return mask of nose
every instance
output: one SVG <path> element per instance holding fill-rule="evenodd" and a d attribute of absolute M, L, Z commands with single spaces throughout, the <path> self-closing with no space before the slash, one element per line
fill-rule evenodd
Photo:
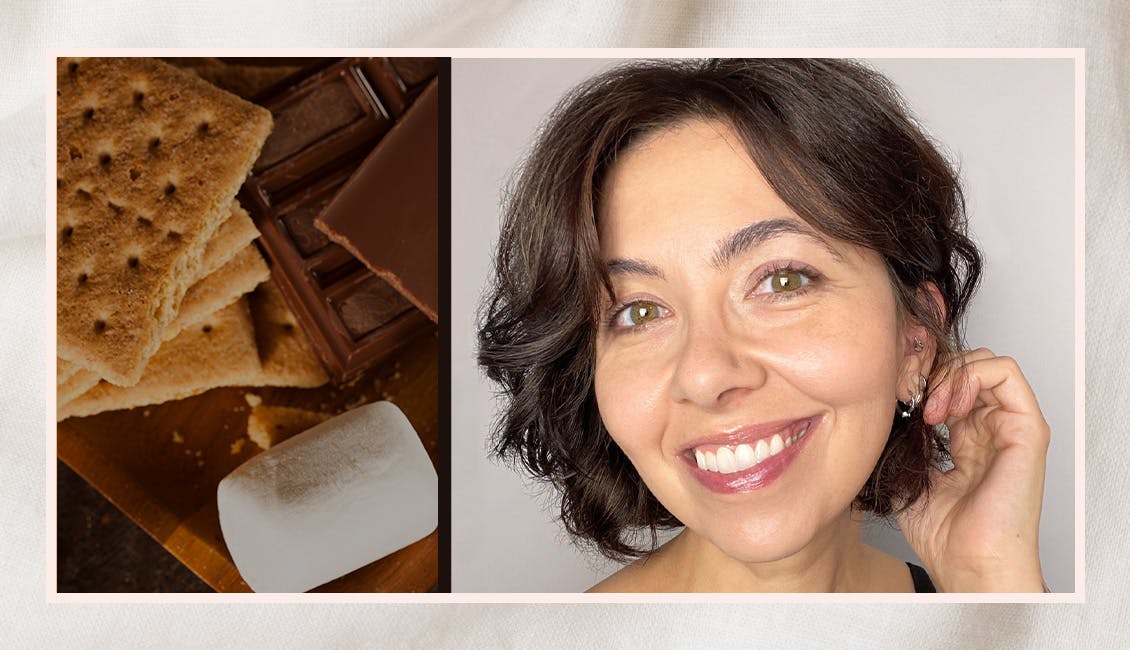
<path fill-rule="evenodd" d="M 710 410 L 722 408 L 739 397 L 764 385 L 767 377 L 766 367 L 758 355 L 753 343 L 725 323 L 723 318 L 712 322 L 691 324 L 684 330 L 670 391 L 672 399 L 677 402 L 688 402 Z"/>

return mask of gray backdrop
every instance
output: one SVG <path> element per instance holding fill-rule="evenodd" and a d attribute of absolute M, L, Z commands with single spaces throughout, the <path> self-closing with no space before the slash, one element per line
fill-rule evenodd
<path fill-rule="evenodd" d="M 1052 430 L 1040 540 L 1044 573 L 1053 591 L 1074 590 L 1075 501 L 1074 442 L 1075 289 L 1074 232 L 1074 63 L 1065 59 L 968 60 L 920 59 L 871 61 L 900 87 L 914 114 L 959 165 L 966 190 L 972 231 L 986 258 L 985 280 L 969 314 L 967 337 L 971 347 L 986 346 L 1017 359 L 1033 387 Z M 611 63 L 605 60 L 458 60 L 453 61 L 452 100 L 452 591 L 543 592 L 583 590 L 618 567 L 574 548 L 555 519 L 554 501 L 509 468 L 487 460 L 487 434 L 496 414 L 495 390 L 474 365 L 476 312 L 490 272 L 503 189 L 531 144 L 538 126 L 566 90 Z M 883 523 L 874 523 L 865 534 L 869 542 L 904 559 L 915 559 L 899 533 Z"/>

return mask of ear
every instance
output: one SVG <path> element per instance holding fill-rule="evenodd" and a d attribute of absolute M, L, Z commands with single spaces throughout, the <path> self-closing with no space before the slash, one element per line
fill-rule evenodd
<path fill-rule="evenodd" d="M 912 397 L 919 387 L 919 376 L 929 377 L 935 361 L 937 352 L 937 340 L 927 327 L 913 314 L 908 314 L 903 325 L 903 333 L 902 348 L 903 354 L 902 371 L 900 375 L 900 399 Z M 920 284 L 916 292 L 916 297 L 920 304 L 920 311 L 934 311 L 939 317 L 939 321 L 944 322 L 945 316 L 945 303 L 940 291 L 935 283 L 928 281 Z"/>

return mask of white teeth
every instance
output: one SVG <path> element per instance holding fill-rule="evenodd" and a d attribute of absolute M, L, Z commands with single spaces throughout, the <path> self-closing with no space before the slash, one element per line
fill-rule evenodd
<path fill-rule="evenodd" d="M 728 447 L 722 447 L 717 450 L 716 454 L 718 470 L 721 473 L 732 473 L 737 471 L 734 454 Z"/>
<path fill-rule="evenodd" d="M 694 449 L 694 455 L 696 463 L 700 470 L 716 472 L 726 474 L 742 471 L 760 463 L 790 447 L 806 435 L 808 427 L 807 422 L 805 427 L 795 434 L 783 437 L 778 433 L 767 439 L 760 439 L 754 444 L 744 443 L 733 446 L 719 446 L 712 450 Z"/>
<path fill-rule="evenodd" d="M 770 440 L 769 449 L 770 455 L 776 455 L 782 451 L 785 447 L 783 440 L 779 434 L 774 434 Z"/>
<path fill-rule="evenodd" d="M 763 438 L 756 443 L 755 451 L 756 459 L 759 464 L 770 456 L 769 450 L 769 446 Z"/>
<path fill-rule="evenodd" d="M 735 450 L 735 461 L 740 470 L 753 466 L 756 462 L 754 451 L 752 446 L 748 444 L 739 444 Z"/>

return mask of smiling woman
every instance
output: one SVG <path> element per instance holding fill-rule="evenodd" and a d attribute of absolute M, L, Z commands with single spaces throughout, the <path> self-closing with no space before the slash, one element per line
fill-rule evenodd
<path fill-rule="evenodd" d="M 861 512 L 895 517 L 938 588 L 947 591 L 1039 591 L 1043 585 L 1037 545 L 1048 428 L 1017 364 L 985 350 L 962 352 L 961 323 L 981 272 L 980 256 L 965 232 L 964 202 L 955 172 L 906 113 L 887 79 L 859 64 L 836 60 L 763 59 L 634 63 L 603 74 L 578 87 L 555 111 L 525 164 L 502 223 L 493 287 L 481 322 L 479 361 L 509 400 L 495 432 L 495 450 L 560 490 L 562 520 L 569 532 L 616 559 L 638 559 L 593 588 L 608 591 L 913 591 L 935 588 L 917 569 L 862 543 Z M 658 546 L 656 530 L 680 527 L 681 534 Z"/>

